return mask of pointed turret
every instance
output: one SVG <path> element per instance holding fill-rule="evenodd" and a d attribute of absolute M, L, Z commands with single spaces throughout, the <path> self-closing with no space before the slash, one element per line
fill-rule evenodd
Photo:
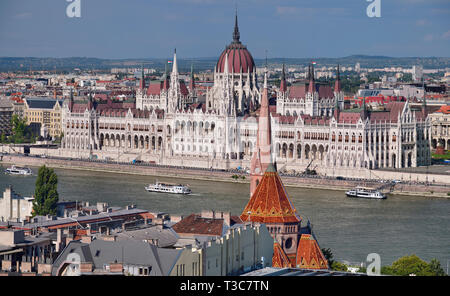
<path fill-rule="evenodd" d="M 340 73 L 340 68 L 339 63 L 337 67 L 336 78 L 334 91 L 336 94 L 339 93 L 341 90 Z"/>
<path fill-rule="evenodd" d="M 335 118 L 337 122 L 338 120 L 340 111 L 339 104 L 338 96 L 336 95 L 339 93 L 336 93 L 335 98 L 335 103 L 334 114 L 334 118 Z"/>
<path fill-rule="evenodd" d="M 229 65 L 228 54 L 226 54 L 225 59 L 224 72 L 225 74 L 229 74 Z"/>
<path fill-rule="evenodd" d="M 88 100 L 88 110 L 92 110 L 94 107 L 94 103 L 93 98 L 91 93 L 89 93 Z"/>
<path fill-rule="evenodd" d="M 424 78 L 422 78 L 423 82 L 423 95 L 422 106 L 422 110 L 423 120 L 425 120 L 428 114 L 427 113 L 426 97 L 425 82 Z"/>
<path fill-rule="evenodd" d="M 264 173 L 269 166 L 269 165 L 273 164 L 271 145 L 271 124 L 269 108 L 268 90 L 267 79 L 267 73 L 266 71 L 264 81 L 264 88 L 262 94 L 260 112 L 259 111 L 258 127 L 257 140 L 255 150 L 252 156 L 251 165 L 251 176 L 250 195 L 252 196 L 258 184 L 262 178 Z"/>
<path fill-rule="evenodd" d="M 194 71 L 193 64 L 191 64 L 191 68 L 190 81 L 189 88 L 190 86 L 190 90 L 192 93 L 195 88 L 195 84 Z"/>
<path fill-rule="evenodd" d="M 314 68 L 313 64 L 310 65 L 309 80 L 309 85 L 308 92 L 310 93 L 314 93 L 315 91 L 315 83 L 314 72 Z"/>
<path fill-rule="evenodd" d="M 362 114 L 361 115 L 363 120 L 366 120 L 367 116 L 366 103 L 365 97 L 363 97 L 362 108 L 362 112 L 361 110 Z"/>
<path fill-rule="evenodd" d="M 283 92 L 283 93 L 287 91 L 287 87 L 285 75 L 285 65 L 283 62 L 282 73 L 280 85 L 280 91 Z"/>
<path fill-rule="evenodd" d="M 71 89 L 69 101 L 68 107 L 71 112 L 73 109 L 74 102 L 73 95 L 73 89 Z"/>
<path fill-rule="evenodd" d="M 168 64 L 166 61 L 165 68 L 165 72 L 163 78 L 163 88 L 164 90 L 168 90 L 169 88 L 169 77 L 168 68 Z"/>
<path fill-rule="evenodd" d="M 140 86 L 141 91 L 142 90 L 145 89 L 145 82 L 144 69 L 142 65 L 141 75 Z"/>
<path fill-rule="evenodd" d="M 172 72 L 172 76 L 177 75 L 178 73 L 177 62 L 176 49 L 175 47 L 174 54 L 173 63 Z"/>
<path fill-rule="evenodd" d="M 235 24 L 233 34 L 233 43 L 240 43 L 240 34 L 238 25 L 238 21 L 237 8 L 236 9 L 235 20 Z"/>

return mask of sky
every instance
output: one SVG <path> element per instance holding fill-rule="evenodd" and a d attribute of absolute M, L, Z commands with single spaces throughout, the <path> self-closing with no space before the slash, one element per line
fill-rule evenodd
<path fill-rule="evenodd" d="M 267 54 L 269 58 L 286 58 L 343 57 L 356 54 L 398 57 L 450 57 L 450 0 L 373 0 L 381 3 L 381 17 L 368 17 L 366 11 L 370 0 L 74 0 L 0 0 L 0 57 L 91 57 L 116 59 L 129 58 L 169 58 L 176 47 L 179 58 L 217 57 L 232 40 L 235 10 L 237 5 L 241 39 L 255 58 L 264 58 Z M 80 1 L 81 17 L 67 17 L 66 10 L 72 1 Z"/>

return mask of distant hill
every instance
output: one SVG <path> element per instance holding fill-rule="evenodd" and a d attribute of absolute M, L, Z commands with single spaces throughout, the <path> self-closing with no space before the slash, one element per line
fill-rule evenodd
<path fill-rule="evenodd" d="M 163 70 L 167 59 L 106 59 L 83 57 L 51 58 L 21 57 L 0 57 L 0 72 L 11 71 L 48 70 L 71 71 L 76 68 L 83 70 L 105 70 L 113 68 L 134 67 L 149 67 Z M 362 67 L 384 67 L 388 66 L 401 67 L 411 67 L 414 65 L 423 65 L 424 69 L 439 68 L 450 68 L 450 58 L 442 57 L 392 57 L 380 56 L 352 55 L 347 57 L 337 58 L 274 58 L 268 59 L 268 64 L 282 64 L 283 62 L 289 65 L 301 65 L 305 66 L 313 60 L 317 62 L 318 66 L 333 66 L 339 64 L 343 66 L 353 66 L 359 62 Z M 203 70 L 213 70 L 218 58 L 209 57 L 206 58 L 179 59 L 178 63 L 180 71 L 189 71 L 192 63 L 196 71 Z M 262 66 L 265 64 L 265 59 L 255 59 L 256 66 Z"/>

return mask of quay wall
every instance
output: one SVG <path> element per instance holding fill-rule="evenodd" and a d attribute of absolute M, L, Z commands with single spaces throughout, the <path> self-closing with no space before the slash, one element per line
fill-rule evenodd
<path fill-rule="evenodd" d="M 196 167 L 222 169 L 228 170 L 240 167 L 245 168 L 250 166 L 250 159 L 221 161 L 212 159 L 208 157 L 193 157 L 189 156 L 177 157 L 163 156 L 157 153 L 147 152 L 137 155 L 131 152 L 123 152 L 119 153 L 118 150 L 105 149 L 104 151 L 98 151 L 94 154 L 98 159 L 103 160 L 108 159 L 110 163 L 114 161 L 131 163 L 135 159 L 162 165 L 186 167 Z M 416 172 L 396 171 L 379 169 L 375 170 L 371 170 L 364 168 L 357 169 L 353 168 L 337 168 L 322 166 L 316 168 L 319 175 L 323 176 L 334 177 L 340 176 L 346 178 L 353 178 L 371 180 L 400 180 L 404 182 L 427 183 L 431 183 L 434 185 L 450 185 L 450 174 L 443 174 Z M 30 147 L 30 155 L 46 155 L 51 157 L 74 158 L 78 158 L 88 159 L 90 155 L 88 151 L 55 149 Z M 303 167 L 297 163 L 280 160 L 277 163 L 279 170 L 290 172 L 294 170 L 298 172 L 306 169 L 306 165 Z M 8 145 L 1 145 L 2 152 L 15 153 L 23 153 L 23 147 L 12 147 Z M 168 173 L 172 175 L 173 168 L 170 168 Z M 108 167 L 108 170 L 115 169 L 112 167 Z M 306 178 L 308 184 L 310 178 Z M 141 172 L 138 174 L 145 174 L 145 172 Z M 186 172 L 184 169 L 182 175 Z M 218 177 L 213 174 L 214 178 Z M 162 173 L 166 172 L 163 169 Z"/>
<path fill-rule="evenodd" d="M 249 175 L 225 171 L 217 171 L 169 167 L 139 165 L 98 162 L 92 162 L 77 160 L 69 160 L 11 155 L 3 155 L 1 162 L 5 164 L 13 164 L 25 166 L 39 166 L 44 165 L 55 168 L 71 169 L 104 172 L 156 176 L 161 177 L 169 177 L 237 183 L 249 183 Z M 340 180 L 328 178 L 314 177 L 305 177 L 281 176 L 285 186 L 294 187 L 344 191 L 357 186 L 363 185 L 369 187 L 379 187 L 382 183 L 377 182 L 376 177 L 372 180 L 366 180 L 362 185 L 360 180 Z M 391 194 L 413 195 L 450 198 L 448 195 L 450 188 L 449 184 L 437 184 L 437 182 L 431 185 L 417 184 L 413 183 L 411 184 L 405 183 L 397 184 Z M 384 172 L 377 171 L 377 175 L 382 175 L 384 179 L 388 179 L 391 173 L 393 179 L 401 179 L 398 172 Z M 236 175 L 245 176 L 245 179 L 234 180 L 231 176 Z M 428 180 L 442 175 L 432 175 L 428 174 Z M 406 174 L 404 180 L 409 180 L 409 173 L 403 173 Z M 444 175 L 447 179 L 443 178 L 448 183 L 450 178 Z M 411 180 L 416 181 L 413 177 Z"/>

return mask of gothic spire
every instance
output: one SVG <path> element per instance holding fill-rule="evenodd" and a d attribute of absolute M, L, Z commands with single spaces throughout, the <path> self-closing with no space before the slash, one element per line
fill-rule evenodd
<path fill-rule="evenodd" d="M 140 89 L 144 89 L 145 87 L 145 82 L 144 69 L 142 64 L 141 74 Z"/>
<path fill-rule="evenodd" d="M 285 75 L 285 64 L 283 63 L 282 69 L 282 73 L 280 85 L 280 91 L 282 92 L 286 92 L 287 90 L 286 80 Z"/>
<path fill-rule="evenodd" d="M 191 64 L 191 68 L 190 81 L 190 87 L 191 93 L 195 87 L 195 83 L 194 72 L 193 64 Z"/>
<path fill-rule="evenodd" d="M 339 93 L 341 91 L 340 74 L 340 66 L 338 63 L 336 75 L 335 90 L 333 90 L 337 93 Z"/>
<path fill-rule="evenodd" d="M 238 19 L 237 10 L 237 6 L 236 8 L 235 21 L 235 25 L 233 35 L 233 43 L 240 43 L 240 34 L 238 24 Z"/>
<path fill-rule="evenodd" d="M 173 63 L 172 74 L 178 74 L 177 62 L 176 49 L 175 47 L 174 54 Z"/>
<path fill-rule="evenodd" d="M 366 102 L 365 97 L 363 97 L 362 108 L 362 119 L 365 120 L 367 115 L 366 108 Z"/>
<path fill-rule="evenodd" d="M 315 87 L 314 68 L 313 64 L 311 64 L 309 70 L 310 68 L 309 81 L 309 87 L 308 92 L 310 93 L 314 93 L 315 91 Z"/>
<path fill-rule="evenodd" d="M 426 96 L 425 85 L 425 81 L 424 77 L 422 77 L 423 87 L 423 92 L 422 109 L 422 113 L 425 121 L 427 114 L 427 113 L 426 106 L 427 108 L 426 101 Z"/>
<path fill-rule="evenodd" d="M 71 88 L 70 94 L 69 105 L 69 107 L 68 105 L 70 111 L 72 111 L 74 102 L 73 95 L 73 89 Z"/>

